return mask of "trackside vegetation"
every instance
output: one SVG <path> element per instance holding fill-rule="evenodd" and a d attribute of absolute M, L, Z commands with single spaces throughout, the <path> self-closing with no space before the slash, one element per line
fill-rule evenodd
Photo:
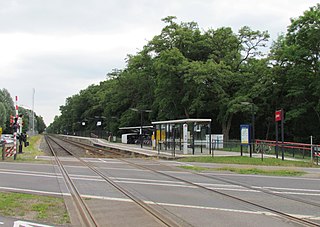
<path fill-rule="evenodd" d="M 306 174 L 307 173 L 303 171 L 284 169 L 286 170 L 265 170 L 257 168 L 238 168 L 232 167 L 214 168 L 210 168 L 195 166 L 182 166 L 179 168 L 196 171 L 226 171 L 241 174 L 249 174 L 260 175 L 279 176 L 300 176 L 304 174 Z"/>
<path fill-rule="evenodd" d="M 225 141 L 239 138 L 239 125 L 250 122 L 252 110 L 255 114 L 256 138 L 275 140 L 274 110 L 281 108 L 285 109 L 285 137 L 287 141 L 309 142 L 312 134 L 315 138 L 314 143 L 320 143 L 320 37 L 319 33 L 320 21 L 320 3 L 304 11 L 300 17 L 292 19 L 285 34 L 281 35 L 275 40 L 271 40 L 267 31 L 253 30 L 244 24 L 237 32 L 228 27 L 203 29 L 195 22 L 178 22 L 174 15 L 162 19 L 165 24 L 162 30 L 149 41 L 135 54 L 128 55 L 126 67 L 109 72 L 105 81 L 101 81 L 99 85 L 92 85 L 67 99 L 64 105 L 60 106 L 61 115 L 56 117 L 48 129 L 51 133 L 74 133 L 85 130 L 96 130 L 97 116 L 102 119 L 101 129 L 119 136 L 119 127 L 140 125 L 140 115 L 130 109 L 153 110 L 143 115 L 143 125 L 149 125 L 150 121 L 189 118 L 211 118 L 213 133 L 223 133 Z M 243 102 L 249 102 L 254 105 L 242 105 Z M 273 43 L 270 47 L 266 45 Z"/>
<path fill-rule="evenodd" d="M 276 166 L 297 167 L 318 167 L 310 162 L 300 161 L 284 160 L 273 158 L 266 158 L 262 160 L 259 158 L 252 158 L 244 156 L 239 156 L 217 157 L 211 157 L 205 156 L 203 157 L 188 157 L 179 159 L 180 162 L 191 162 L 212 163 L 233 164 L 247 165 L 251 165 L 270 166 Z"/>
<path fill-rule="evenodd" d="M 180 162 L 184 162 L 195 163 L 194 165 L 186 165 L 180 167 L 188 170 L 199 171 L 226 171 L 241 174 L 271 175 L 272 176 L 300 176 L 306 174 L 306 172 L 290 167 L 319 167 L 309 162 L 301 161 L 293 160 L 295 161 L 288 160 L 284 160 L 273 158 L 267 158 L 263 159 L 237 156 L 230 156 L 228 157 L 188 157 L 179 159 Z M 213 163 L 226 164 L 222 167 L 207 167 L 197 166 L 196 162 L 197 163 Z M 271 166 L 275 168 L 264 168 L 264 166 Z M 280 166 L 282 168 L 276 168 Z"/>
<path fill-rule="evenodd" d="M 43 136 L 44 135 L 35 135 L 37 136 L 28 137 L 29 145 L 28 147 L 23 147 L 23 154 L 18 154 L 17 156 L 17 160 L 20 161 L 35 161 L 35 157 L 40 155 L 44 155 L 44 153 L 39 149 L 41 140 Z"/>
<path fill-rule="evenodd" d="M 28 194 L 16 193 L 4 192 L 0 192 L 0 215 L 19 218 L 27 220 L 38 221 L 42 223 L 56 224 L 61 225 L 66 224 L 70 224 L 70 221 L 66 207 L 62 198 L 51 197 L 47 196 L 43 196 Z"/>

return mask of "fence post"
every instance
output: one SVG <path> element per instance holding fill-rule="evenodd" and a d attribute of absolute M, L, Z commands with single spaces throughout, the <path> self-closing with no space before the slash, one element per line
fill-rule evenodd
<path fill-rule="evenodd" d="M 311 141 L 310 141 L 311 155 L 311 163 L 313 163 L 313 136 L 311 135 L 310 137 Z"/>
<path fill-rule="evenodd" d="M 214 151 L 216 144 L 216 140 L 214 140 L 212 152 L 212 157 L 214 157 Z M 211 145 L 211 142 L 210 143 Z"/>

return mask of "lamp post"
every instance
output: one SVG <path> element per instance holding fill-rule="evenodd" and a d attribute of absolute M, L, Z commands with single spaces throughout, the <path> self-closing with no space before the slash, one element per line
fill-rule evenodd
<path fill-rule="evenodd" d="M 96 123 L 96 125 L 98 128 L 98 138 L 100 136 L 102 139 L 102 123 L 103 119 L 107 118 L 103 116 L 94 116 L 96 120 L 97 119 L 98 119 Z"/>
<path fill-rule="evenodd" d="M 252 116 L 251 123 L 252 126 L 251 127 L 252 143 L 250 151 L 250 157 L 252 157 L 252 152 L 254 151 L 255 147 L 255 121 L 254 108 L 254 104 L 250 102 L 241 102 L 242 105 L 251 105 L 251 112 Z"/>
<path fill-rule="evenodd" d="M 133 108 L 129 108 L 132 110 L 136 112 L 140 112 L 140 136 L 139 134 L 140 138 L 140 144 L 142 149 L 143 147 L 143 134 L 142 136 L 143 132 L 143 112 L 148 112 L 148 113 L 152 112 L 152 110 L 148 110 Z"/>

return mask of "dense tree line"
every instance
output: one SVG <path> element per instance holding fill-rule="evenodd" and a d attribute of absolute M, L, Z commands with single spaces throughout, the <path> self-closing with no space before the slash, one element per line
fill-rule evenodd
<path fill-rule="evenodd" d="M 4 133 L 8 133 L 8 134 L 12 133 L 12 129 L 10 125 L 10 115 L 15 116 L 15 110 L 14 103 L 10 94 L 7 89 L 3 88 L 2 91 L 0 88 L 0 127 L 2 128 L 3 132 Z M 19 114 L 23 114 L 23 132 L 27 132 L 29 129 L 29 125 L 32 125 L 31 121 L 32 117 L 32 111 L 24 108 L 23 107 L 19 107 Z M 39 133 L 43 133 L 46 128 L 46 126 L 44 122 L 42 117 L 35 114 L 34 115 L 34 120 L 35 124 L 34 129 Z"/>
<path fill-rule="evenodd" d="M 61 115 L 56 117 L 48 129 L 57 133 L 66 132 L 70 133 L 83 130 L 92 130 L 96 128 L 95 121 L 100 117 L 103 121 L 103 129 L 114 134 L 118 133 L 118 128 L 124 126 L 136 126 L 140 124 L 140 115 L 129 108 L 146 109 L 151 109 L 153 112 L 144 115 L 144 123 L 149 125 L 150 121 L 188 118 L 212 118 L 212 128 L 215 133 L 223 133 L 226 140 L 230 138 L 239 138 L 239 125 L 243 123 L 250 123 L 252 110 L 255 116 L 256 138 L 267 139 L 274 139 L 275 130 L 274 111 L 281 108 L 285 109 L 285 132 L 286 140 L 309 141 L 309 136 L 313 134 L 320 143 L 320 97 L 319 93 L 320 85 L 319 70 L 320 26 L 320 4 L 306 10 L 300 18 L 292 19 L 286 34 L 279 36 L 268 52 L 266 46 L 270 38 L 267 31 L 255 31 L 244 25 L 236 34 L 229 26 L 216 29 L 201 30 L 195 22 L 186 22 L 177 23 L 175 17 L 168 17 L 163 19 L 165 25 L 160 34 L 155 36 L 136 55 L 129 55 L 127 59 L 127 66 L 121 70 L 115 70 L 109 73 L 106 80 L 97 85 L 92 85 L 71 97 L 67 98 L 65 105 L 60 107 Z M 244 102 L 253 104 L 244 106 Z M 85 126 L 80 122 L 87 122 Z"/>

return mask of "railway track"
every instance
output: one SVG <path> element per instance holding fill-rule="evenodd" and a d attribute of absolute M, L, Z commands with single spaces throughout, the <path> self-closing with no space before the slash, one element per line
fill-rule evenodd
<path fill-rule="evenodd" d="M 240 202 L 256 207 L 274 214 L 274 215 L 282 217 L 286 219 L 303 225 L 304 226 L 320 226 L 320 224 L 315 222 L 294 216 L 283 212 L 279 210 L 262 205 L 255 202 L 251 202 L 247 200 L 222 192 L 218 190 L 212 189 L 203 185 L 186 180 L 180 177 L 173 176 L 165 172 L 171 172 L 169 171 L 161 171 L 155 170 L 149 167 L 138 165 L 137 164 L 127 160 L 121 160 L 127 163 L 138 168 L 147 170 L 170 178 L 191 185 L 205 190 L 211 192 L 221 195 L 234 200 Z M 242 184 L 238 182 L 227 180 L 222 179 L 217 177 L 209 176 L 193 172 L 190 173 L 203 177 L 220 181 L 226 183 L 247 188 L 253 190 L 279 197 L 305 204 L 320 208 L 320 204 L 300 199 L 282 195 L 276 194 L 266 190 L 260 189 Z M 176 169 L 172 169 L 173 172 Z M 164 164 L 159 164 L 162 165 Z"/>
<path fill-rule="evenodd" d="M 109 152 L 113 154 L 113 157 L 119 160 L 137 168 L 147 170 L 170 178 L 198 188 L 207 191 L 211 193 L 215 193 L 228 198 L 263 210 L 272 213 L 274 215 L 304 226 L 320 226 L 320 224 L 309 220 L 300 218 L 293 215 L 288 214 L 274 208 L 270 207 L 254 202 L 240 198 L 236 196 L 213 189 L 203 185 L 186 180 L 180 177 L 173 176 L 163 171 L 155 170 L 155 169 L 138 164 L 123 158 L 123 154 L 118 151 L 100 148 L 98 148 L 84 144 L 72 141 L 72 142 L 64 140 L 64 142 L 70 142 L 75 146 L 84 148 L 93 152 Z M 203 177 L 216 180 L 222 182 L 247 188 L 253 190 L 279 197 L 290 200 L 316 207 L 320 209 L 320 204 L 312 202 L 273 193 L 267 190 L 246 185 L 242 183 L 234 181 L 222 179 L 223 178 L 212 176 L 208 176 L 200 173 L 190 172 L 193 174 Z M 107 177 L 106 181 L 107 181 L 111 184 L 113 184 L 109 177 L 108 177 L 103 174 L 96 168 L 91 164 L 87 163 L 90 167 L 90 168 L 102 177 Z M 139 198 L 136 202 L 140 206 L 144 207 L 145 205 Z M 135 198 L 131 198 L 132 195 L 129 194 L 128 197 L 134 200 Z M 189 225 L 188 223 L 184 223 L 183 226 Z M 184 222 L 180 220 L 180 225 Z M 169 167 L 173 170 L 177 170 L 171 167 Z M 114 185 L 116 188 L 120 185 Z M 123 190 L 121 187 L 117 190 Z M 149 209 L 148 205 L 146 209 Z M 171 222 L 170 226 L 173 226 Z M 157 164 L 164 165 L 159 163 L 157 163 Z"/>
<path fill-rule="evenodd" d="M 147 170 L 170 178 L 196 187 L 212 193 L 218 194 L 239 202 L 247 204 L 266 211 L 296 223 L 298 223 L 304 226 L 320 226 L 320 224 L 309 220 L 297 217 L 293 215 L 288 214 L 277 209 L 260 204 L 256 202 L 252 202 L 227 193 L 204 186 L 198 183 L 191 182 L 180 177 L 173 176 L 163 171 L 156 170 L 152 168 L 137 164 L 133 162 L 122 158 L 118 157 L 116 158 L 128 164 L 137 168 Z M 205 175 L 200 173 L 190 172 L 193 174 L 203 177 L 234 185 L 240 186 L 248 189 L 257 191 L 284 199 L 289 200 L 308 205 L 318 208 L 320 208 L 320 204 L 318 203 L 308 201 L 298 198 L 277 194 L 270 191 L 264 189 L 246 185 L 242 183 L 234 181 L 223 179 L 219 177 Z M 111 151 L 107 149 L 101 149 L 105 152 L 111 152 L 116 155 L 120 155 L 118 151 Z M 86 149 L 96 149 L 96 148 L 86 145 Z M 83 146 L 83 144 L 78 144 L 78 146 Z M 158 162 L 156 162 L 160 165 L 164 165 Z M 176 170 L 175 168 L 171 170 Z M 76 142 L 72 142 L 73 144 Z"/>
<path fill-rule="evenodd" d="M 62 152 L 60 150 L 63 150 L 67 156 L 71 156 L 75 158 L 104 180 L 115 188 L 125 196 L 146 212 L 147 214 L 152 216 L 160 225 L 165 226 L 193 226 L 179 218 L 174 216 L 174 214 L 167 215 L 163 209 L 158 210 L 152 207 L 124 188 L 111 179 L 112 178 L 105 173 L 101 172 L 100 170 L 90 163 L 86 162 L 81 158 L 74 154 L 70 149 L 63 146 L 56 139 L 46 136 L 46 140 L 51 151 L 60 170 L 68 188 L 71 194 L 76 207 L 80 213 L 81 223 L 85 226 L 103 226 L 106 224 L 97 221 L 94 214 L 88 206 L 87 206 L 85 201 L 82 197 L 62 163 L 59 158 L 55 150 L 59 150 L 60 155 Z M 91 149 L 91 152 L 97 152 L 101 154 L 101 150 Z M 112 156 L 121 156 L 121 153 L 115 152 Z M 89 147 L 85 146 L 87 149 Z M 55 147 L 52 145 L 55 144 Z"/>

